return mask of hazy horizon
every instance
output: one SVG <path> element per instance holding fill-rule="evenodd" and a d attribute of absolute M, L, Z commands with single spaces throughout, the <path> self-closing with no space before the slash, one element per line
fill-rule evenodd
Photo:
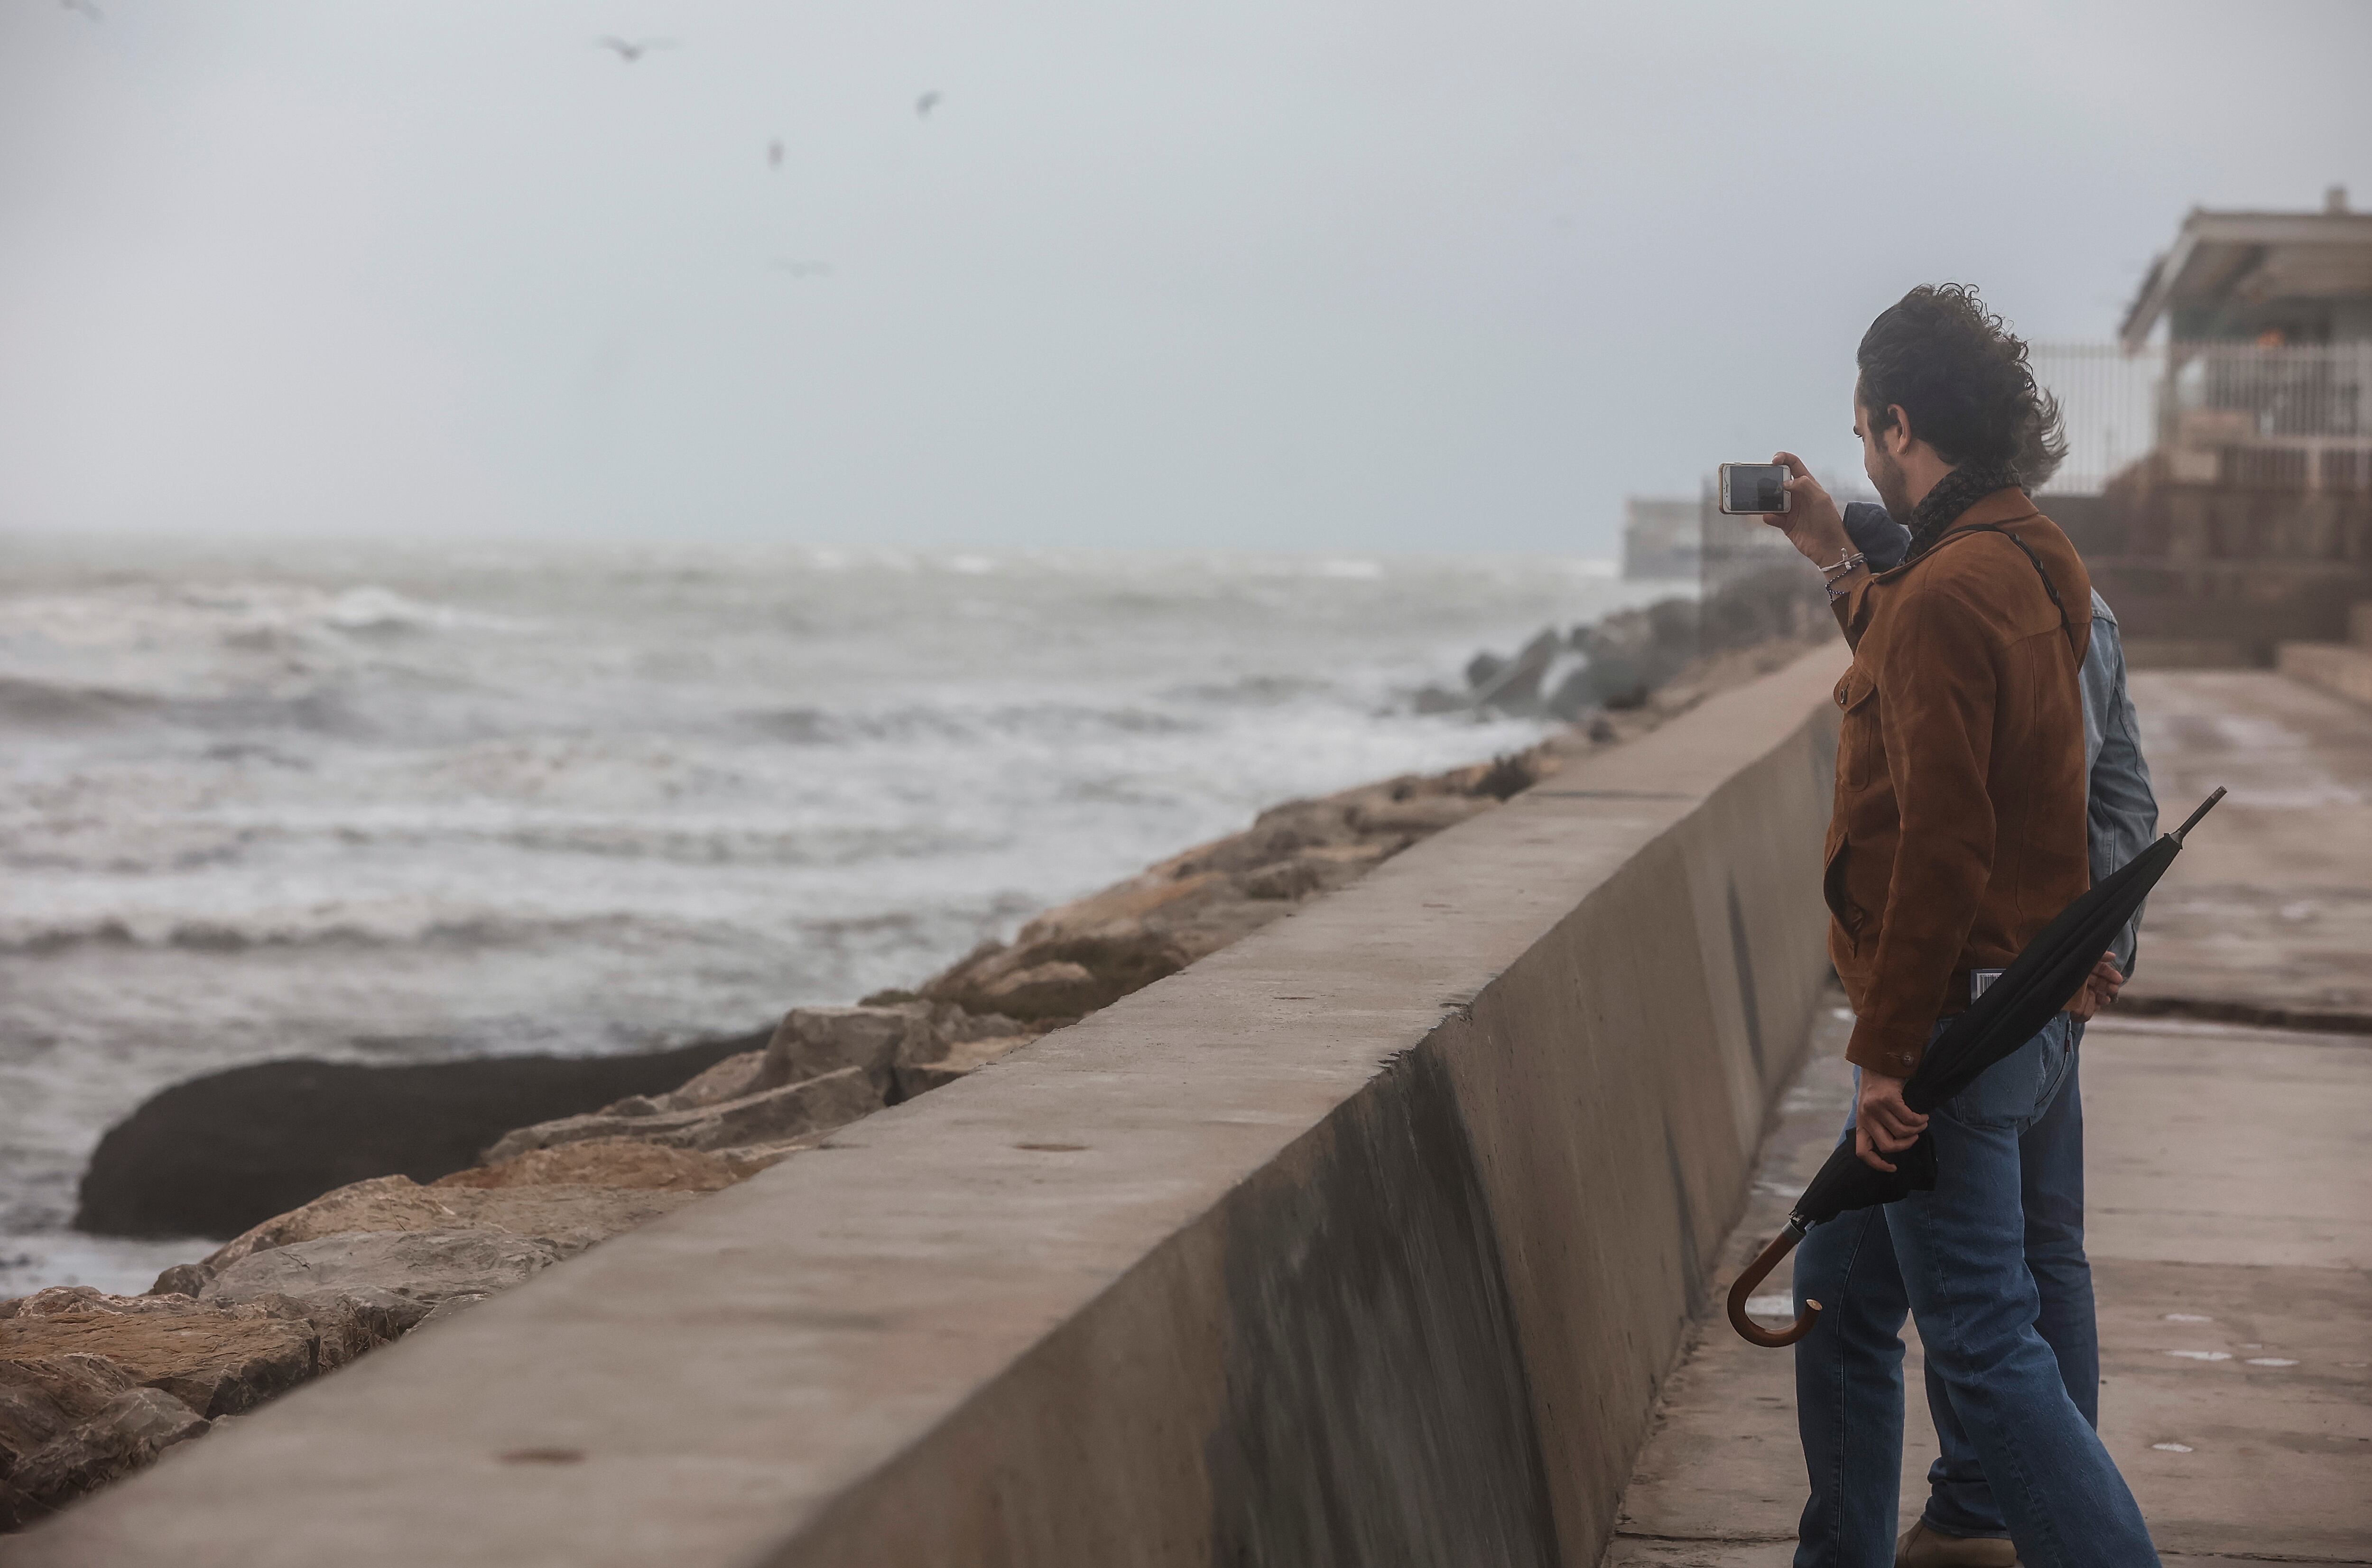
<path fill-rule="evenodd" d="M 2331 183 L 2372 205 L 2372 98 L 2351 80 L 2372 52 L 2372 8 L 2352 4 L 1817 6 L 1786 18 L 1737 2 L 1579 14 L 1544 5 L 1116 10 L 1052 0 L 987 17 L 938 2 L 776 9 L 740 3 L 212 5 L 96 0 L 100 16 L 21 0 L 0 17 L 0 533 L 253 538 L 687 540 L 863 547 L 1611 554 L 1625 494 L 1691 494 L 1709 466 L 1788 446 L 1848 474 L 1851 348 L 1870 315 L 1915 282 L 1965 279 L 2033 338 L 2101 341 L 2190 205 L 2315 209 Z M 665 41 L 630 63 L 598 40 Z"/>

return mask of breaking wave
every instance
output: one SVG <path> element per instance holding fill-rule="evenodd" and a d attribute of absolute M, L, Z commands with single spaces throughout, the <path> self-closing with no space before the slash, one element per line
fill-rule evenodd
<path fill-rule="evenodd" d="M 1456 677 L 1471 652 L 1639 597 L 1575 563 L 1389 558 L 586 547 L 447 550 L 350 544 L 145 553 L 87 543 L 15 558 L 0 591 L 0 1106 L 47 1107 L 0 1150 L 0 1260 L 29 1230 L 66 1225 L 76 1171 L 102 1130 L 162 1084 L 271 1056 L 336 1055 L 367 1034 L 393 1059 L 497 1050 L 616 1051 L 912 983 L 1038 911 L 1239 826 L 1276 800 L 1482 758 L 1538 738 L 1532 721 L 1423 718 L 1393 694 Z"/>

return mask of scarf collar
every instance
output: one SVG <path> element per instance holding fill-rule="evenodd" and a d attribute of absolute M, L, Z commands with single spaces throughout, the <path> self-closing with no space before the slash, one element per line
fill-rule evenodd
<path fill-rule="evenodd" d="M 1911 540 L 1905 561 L 1919 556 L 1934 545 L 1973 504 L 2001 489 L 2022 486 L 2017 469 L 2003 462 L 1965 464 L 1946 473 L 1918 504 L 1910 523 Z"/>

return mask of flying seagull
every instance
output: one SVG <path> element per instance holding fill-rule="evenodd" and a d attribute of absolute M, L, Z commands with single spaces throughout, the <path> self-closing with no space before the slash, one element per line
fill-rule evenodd
<path fill-rule="evenodd" d="M 831 262 L 823 261 L 776 258 L 770 263 L 774 270 L 786 272 L 796 278 L 832 275 L 834 270 Z"/>
<path fill-rule="evenodd" d="M 778 170 L 782 165 L 785 155 L 784 143 L 778 138 L 769 142 L 767 152 L 769 168 Z"/>
<path fill-rule="evenodd" d="M 596 41 L 596 47 L 610 49 L 617 53 L 622 63 L 631 64 L 636 62 L 649 50 L 675 47 L 675 41 L 670 39 L 649 39 L 630 41 L 614 36 L 605 36 Z"/>
<path fill-rule="evenodd" d="M 927 119 L 936 107 L 942 101 L 943 94 L 936 90 L 930 90 L 920 95 L 915 102 L 915 109 L 918 118 Z"/>
<path fill-rule="evenodd" d="M 82 14 L 93 22 L 104 22 L 104 17 L 99 8 L 90 0 L 59 0 L 63 9 Z"/>

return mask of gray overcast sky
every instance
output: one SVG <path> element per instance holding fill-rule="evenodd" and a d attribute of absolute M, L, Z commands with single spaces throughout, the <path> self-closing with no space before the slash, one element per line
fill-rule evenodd
<path fill-rule="evenodd" d="M 1708 465 L 1790 445 L 1845 465 L 1852 346 L 1873 313 L 1914 282 L 1968 279 L 2030 336 L 2099 339 L 2190 204 L 2311 208 L 2335 181 L 2372 206 L 2372 3 L 2303 0 L 1605 6 L 1393 0 L 821 0 L 787 4 L 627 0 L 97 0 L 103 22 L 48 0 L 0 0 L 0 528 L 240 533 L 546 534 L 851 542 L 1610 551 L 1625 493 L 1692 490 Z M 679 41 L 628 65 L 593 41 L 607 33 Z"/>

